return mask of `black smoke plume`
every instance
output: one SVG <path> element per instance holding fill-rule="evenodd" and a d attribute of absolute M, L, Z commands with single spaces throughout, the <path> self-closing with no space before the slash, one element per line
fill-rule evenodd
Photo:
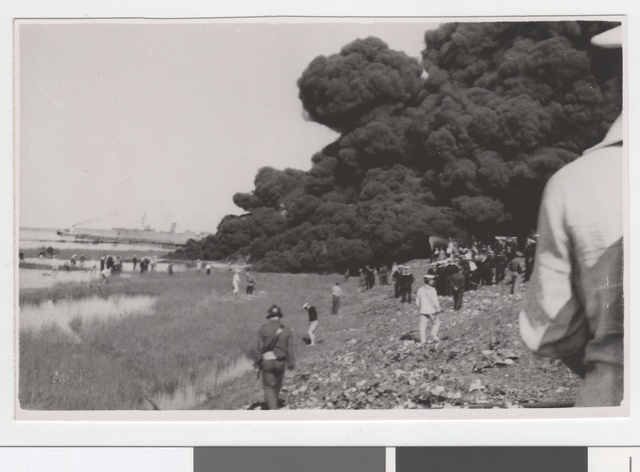
<path fill-rule="evenodd" d="M 495 235 L 523 236 L 535 229 L 541 193 L 550 176 L 600 140 L 621 110 L 619 82 L 614 78 L 621 76 L 621 52 L 594 48 L 589 41 L 595 35 L 617 25 L 609 22 L 571 22 L 450 23 L 426 32 L 422 63 L 390 48 L 378 38 L 359 39 L 345 46 L 338 54 L 314 58 L 298 81 L 299 95 L 307 117 L 340 133 L 340 137 L 312 156 L 310 171 L 260 169 L 252 193 L 234 195 L 234 202 L 248 213 L 241 216 L 226 216 L 219 225 L 217 235 L 192 243 L 178 255 L 205 258 L 246 257 L 264 271 L 332 271 L 429 255 L 429 236 L 490 240 Z"/>

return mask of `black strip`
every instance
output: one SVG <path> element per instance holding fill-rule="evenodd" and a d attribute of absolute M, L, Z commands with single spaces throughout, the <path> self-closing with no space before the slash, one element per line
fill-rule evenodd
<path fill-rule="evenodd" d="M 396 448 L 396 472 L 587 472 L 587 447 L 427 447 L 425 448 Z"/>

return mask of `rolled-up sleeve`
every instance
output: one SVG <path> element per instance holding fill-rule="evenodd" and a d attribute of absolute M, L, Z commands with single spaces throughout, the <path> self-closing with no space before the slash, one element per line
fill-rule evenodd
<path fill-rule="evenodd" d="M 523 309 L 519 316 L 521 336 L 526 345 L 537 354 L 553 358 L 563 358 L 575 353 L 585 344 L 588 338 L 588 325 L 584 316 L 580 295 L 575 289 L 574 277 L 580 276 L 573 271 L 573 263 L 571 253 L 571 237 L 567 230 L 566 213 L 566 186 L 563 181 L 563 174 L 561 170 L 548 183 L 543 195 L 538 224 L 539 237 L 537 247 L 535 266 Z"/>

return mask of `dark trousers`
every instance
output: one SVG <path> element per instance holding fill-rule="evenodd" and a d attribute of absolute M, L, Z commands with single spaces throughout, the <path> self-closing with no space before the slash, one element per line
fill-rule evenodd
<path fill-rule="evenodd" d="M 283 382 L 285 371 L 285 361 L 277 360 L 267 360 L 263 362 L 262 378 L 265 402 L 268 410 L 277 410 L 280 390 Z"/>
<path fill-rule="evenodd" d="M 406 302 L 411 303 L 411 294 L 412 288 L 411 290 L 411 285 L 407 286 L 402 286 L 401 289 L 401 302 Z"/>
<path fill-rule="evenodd" d="M 331 314 L 338 314 L 338 313 L 340 306 L 340 298 L 341 297 L 333 295 L 335 296 L 332 296 L 332 309 Z"/>
<path fill-rule="evenodd" d="M 253 286 L 248 285 L 246 288 L 246 294 L 252 294 L 253 292 Z"/>
<path fill-rule="evenodd" d="M 395 282 L 394 285 L 394 297 L 397 298 L 400 296 L 400 284 L 397 282 Z"/>
<path fill-rule="evenodd" d="M 458 310 L 462 307 L 464 290 L 460 289 L 459 290 L 453 289 L 453 292 L 454 310 Z"/>

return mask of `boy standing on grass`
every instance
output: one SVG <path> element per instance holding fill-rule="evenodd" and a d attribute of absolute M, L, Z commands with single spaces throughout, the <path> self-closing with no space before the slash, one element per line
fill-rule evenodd
<path fill-rule="evenodd" d="M 339 282 L 336 282 L 334 286 L 332 288 L 332 309 L 331 314 L 333 314 L 337 315 L 339 311 L 341 298 L 342 294 L 343 293 Z"/>
<path fill-rule="evenodd" d="M 318 320 L 317 311 L 315 307 L 310 305 L 308 302 L 303 305 L 303 309 L 307 310 L 309 319 L 309 328 L 308 332 L 310 341 L 310 345 L 315 345 L 315 334 L 314 334 L 318 324 Z"/>

